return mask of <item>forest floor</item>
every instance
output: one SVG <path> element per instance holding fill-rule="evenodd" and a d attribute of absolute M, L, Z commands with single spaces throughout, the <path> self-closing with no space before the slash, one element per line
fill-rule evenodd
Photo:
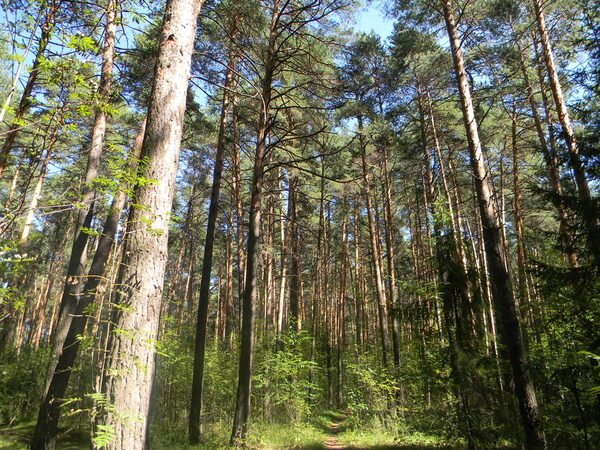
<path fill-rule="evenodd" d="M 408 450 L 456 449 L 461 447 L 445 445 L 433 436 L 427 436 L 414 433 L 403 435 L 384 431 L 375 427 L 356 428 L 351 426 L 348 413 L 344 411 L 325 411 L 314 424 L 302 423 L 292 424 L 256 423 L 252 430 L 248 448 L 255 450 L 273 450 L 282 449 L 305 450 L 388 450 L 396 449 Z M 226 449 L 232 448 L 221 443 L 228 441 L 229 427 L 224 427 L 210 436 L 205 444 L 191 447 L 168 433 L 153 432 L 152 447 L 159 450 L 167 448 L 179 450 Z M 33 422 L 0 426 L 0 450 L 27 450 L 27 444 L 33 433 Z M 62 428 L 60 432 L 56 449 L 64 450 L 86 450 L 90 448 L 88 432 L 71 428 Z"/>

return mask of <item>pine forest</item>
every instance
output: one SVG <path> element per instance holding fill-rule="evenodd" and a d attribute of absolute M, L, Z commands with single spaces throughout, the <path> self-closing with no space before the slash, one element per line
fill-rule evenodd
<path fill-rule="evenodd" d="M 600 6 L 599 0 L 1 0 L 0 23 L 0 449 L 154 449 L 596 449 L 600 448 Z"/>

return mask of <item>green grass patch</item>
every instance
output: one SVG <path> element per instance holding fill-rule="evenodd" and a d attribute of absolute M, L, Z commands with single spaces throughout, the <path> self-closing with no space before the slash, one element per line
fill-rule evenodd
<path fill-rule="evenodd" d="M 323 444 L 326 437 L 326 432 L 310 424 L 305 423 L 289 424 L 265 423 L 258 423 L 251 428 L 248 444 L 249 448 L 258 449 L 324 449 Z"/>
<path fill-rule="evenodd" d="M 27 449 L 34 431 L 34 422 L 24 422 L 8 426 L 0 427 L 0 450 L 16 450 Z M 76 430 L 72 428 L 60 428 L 57 437 L 57 448 L 64 450 L 86 450 L 90 449 L 89 438 L 87 431 Z"/>

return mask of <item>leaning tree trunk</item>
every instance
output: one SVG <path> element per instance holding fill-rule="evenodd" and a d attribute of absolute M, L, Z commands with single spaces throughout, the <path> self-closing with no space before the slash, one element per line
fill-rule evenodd
<path fill-rule="evenodd" d="M 102 55 L 101 79 L 98 91 L 100 103 L 96 109 L 90 148 L 85 176 L 80 197 L 79 208 L 75 225 L 75 231 L 59 313 L 52 349 L 52 359 L 50 363 L 49 374 L 53 373 L 61 354 L 68 331 L 81 294 L 82 280 L 87 260 L 87 247 L 89 235 L 87 231 L 91 226 L 94 213 L 94 202 L 95 191 L 93 187 L 94 180 L 99 174 L 106 129 L 107 117 L 105 105 L 108 101 L 111 91 L 113 64 L 115 44 L 117 5 L 116 0 L 109 0 L 106 12 L 105 39 Z"/>
<path fill-rule="evenodd" d="M 547 71 L 549 76 L 550 86 L 556 106 L 560 123 L 567 142 L 570 166 L 573 172 L 581 205 L 581 209 L 585 225 L 588 242 L 588 247 L 597 267 L 600 268 L 600 234 L 598 227 L 595 206 L 592 199 L 585 172 L 579 153 L 578 145 L 567 108 L 557 70 L 554 61 L 553 54 L 542 8 L 542 0 L 533 0 L 533 4 Z"/>
<path fill-rule="evenodd" d="M 148 114 L 147 126 L 142 148 L 142 159 L 147 161 L 140 175 L 159 182 L 139 184 L 135 190 L 135 199 L 129 213 L 127 234 L 123 249 L 123 256 L 116 282 L 117 297 L 104 384 L 104 390 L 109 406 L 100 422 L 114 434 L 114 439 L 106 445 L 106 449 L 146 449 L 147 428 L 155 362 L 154 344 L 158 334 L 160 309 L 167 258 L 168 230 L 181 142 L 187 90 L 196 25 L 196 20 L 203 0 L 169 0 L 166 6 Z"/>
<path fill-rule="evenodd" d="M 81 341 L 79 337 L 83 334 L 87 323 L 88 315 L 87 310 L 94 300 L 101 282 L 104 277 L 106 266 L 109 259 L 126 199 L 125 191 L 120 191 L 114 196 L 88 275 L 83 291 L 83 295 L 79 301 L 56 366 L 52 372 L 48 374 L 49 383 L 47 392 L 41 405 L 31 446 L 32 449 L 54 449 L 61 406 L 67 388 L 70 376 L 78 351 Z M 135 171 L 140 154 L 146 121 L 144 119 L 139 133 L 135 140 L 133 153 L 128 170 Z"/>
<path fill-rule="evenodd" d="M 546 441 L 538 409 L 534 386 L 530 375 L 527 361 L 509 273 L 502 244 L 502 238 L 489 184 L 489 178 L 485 164 L 482 145 L 479 136 L 479 131 L 461 49 L 461 44 L 450 0 L 442 0 L 443 12 L 451 48 L 470 154 L 470 158 L 483 228 L 483 237 L 490 278 L 492 283 L 492 296 L 499 310 L 505 342 L 507 346 L 513 372 L 516 394 L 526 437 L 527 447 L 533 449 L 546 448 Z"/>

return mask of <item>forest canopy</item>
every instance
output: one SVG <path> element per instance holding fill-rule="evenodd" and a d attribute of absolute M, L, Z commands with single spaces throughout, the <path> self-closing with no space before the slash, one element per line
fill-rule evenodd
<path fill-rule="evenodd" d="M 394 24 L 390 37 L 356 31 L 364 5 L 357 0 L 89 0 L 4 0 L 0 28 L 0 448 L 30 449 L 261 448 L 598 448 L 600 444 L 600 28 L 598 0 L 401 0 L 367 3 Z"/>

